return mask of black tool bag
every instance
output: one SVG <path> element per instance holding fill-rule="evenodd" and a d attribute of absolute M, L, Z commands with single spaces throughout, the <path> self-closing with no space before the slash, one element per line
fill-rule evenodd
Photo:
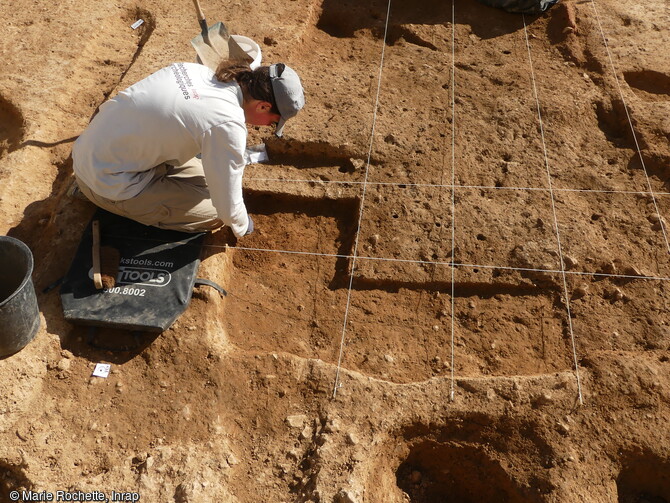
<path fill-rule="evenodd" d="M 154 228 L 98 209 L 92 220 L 100 221 L 101 245 L 116 248 L 121 256 L 115 287 L 101 290 L 95 288 L 92 277 L 92 226 L 90 222 L 85 231 L 69 271 L 64 279 L 60 292 L 65 318 L 73 323 L 138 331 L 160 332 L 168 328 L 187 307 L 190 302 L 199 265 L 204 233 L 194 234 Z"/>
<path fill-rule="evenodd" d="M 508 12 L 515 13 L 530 14 L 528 15 L 540 14 L 558 2 L 560 0 L 478 0 L 482 3 L 489 6 L 502 9 Z"/>

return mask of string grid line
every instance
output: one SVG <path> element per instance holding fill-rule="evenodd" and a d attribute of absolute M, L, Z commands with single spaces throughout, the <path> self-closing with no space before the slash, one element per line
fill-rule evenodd
<path fill-rule="evenodd" d="M 455 4 L 455 0 L 452 0 L 451 4 L 452 10 L 452 31 L 451 35 L 452 53 L 451 78 L 451 96 L 452 118 L 452 134 L 451 157 L 451 208 L 452 224 L 451 245 L 452 261 L 451 270 L 451 296 L 450 345 L 451 354 L 450 359 L 450 400 L 454 402 L 455 388 L 455 301 L 455 267 L 453 263 L 455 259 L 455 189 L 455 125 L 456 121 L 455 108 Z"/>
<path fill-rule="evenodd" d="M 544 161 L 548 182 L 553 217 L 560 263 L 560 272 L 562 277 L 563 289 L 567 314 L 568 324 L 572 347 L 575 375 L 577 382 L 579 404 L 583 404 L 583 396 L 577 355 L 575 338 L 570 307 L 570 301 L 565 270 L 565 264 L 563 256 L 560 234 L 557 215 L 551 174 L 549 166 L 543 123 L 532 58 L 527 26 L 524 13 L 522 15 L 526 45 L 528 54 L 533 94 L 535 99 L 544 156 Z"/>
<path fill-rule="evenodd" d="M 629 279 L 640 280 L 670 281 L 670 277 L 658 276 L 643 274 L 636 275 L 628 274 L 605 273 L 586 271 L 575 271 L 555 269 L 508 266 L 501 265 L 460 263 L 452 261 L 422 260 L 414 259 L 404 259 L 385 257 L 357 256 L 355 260 L 364 260 L 413 264 L 429 265 L 434 266 L 458 267 L 476 269 L 487 269 L 502 270 L 522 272 L 536 272 L 550 274 L 556 274 L 565 273 L 566 275 L 593 276 L 601 278 Z M 235 246 L 206 244 L 205 247 L 246 251 L 279 253 L 340 259 L 354 259 L 353 255 L 323 253 L 294 250 L 286 250 Z"/>
<path fill-rule="evenodd" d="M 382 79 L 385 52 L 391 4 L 391 0 L 388 0 L 387 10 L 378 76 L 377 86 L 370 137 L 370 143 L 367 157 L 365 175 L 363 184 L 357 228 L 354 244 L 353 255 L 351 263 L 351 271 L 349 281 L 343 326 L 341 336 L 337 367 L 333 392 L 333 399 L 337 394 L 337 390 L 340 385 L 340 376 L 346 332 L 351 302 L 351 298 L 360 233 L 361 226 L 365 202 L 365 198 L 374 138 Z"/>
<path fill-rule="evenodd" d="M 628 274 L 604 273 L 587 271 L 575 271 L 554 269 L 508 266 L 489 264 L 474 264 L 449 261 L 443 261 L 393 258 L 388 257 L 356 256 L 357 260 L 367 260 L 438 266 L 459 267 L 477 269 L 488 269 L 525 272 L 536 272 L 550 274 L 558 274 L 563 272 L 567 275 L 590 276 L 605 278 L 641 280 L 670 281 L 670 277 L 658 276 L 643 274 L 636 275 Z M 340 254 L 278 249 L 223 245 L 203 244 L 204 248 L 274 253 L 282 253 L 292 255 L 307 256 L 340 259 L 353 259 L 353 255 Z M 135 237 L 134 240 L 159 243 L 165 243 L 161 240 Z M 187 241 L 175 241 L 175 244 L 180 244 L 188 246 L 197 246 Z M 111 234 L 107 237 L 122 239 L 128 236 L 113 235 Z"/>

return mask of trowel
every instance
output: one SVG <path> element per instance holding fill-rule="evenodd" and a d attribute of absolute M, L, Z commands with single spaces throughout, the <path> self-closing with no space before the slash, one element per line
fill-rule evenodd
<path fill-rule="evenodd" d="M 196 51 L 198 58 L 198 62 L 206 66 L 215 71 L 220 62 L 227 59 L 236 59 L 249 62 L 254 61 L 237 43 L 230 35 L 226 27 L 222 22 L 218 22 L 208 28 L 207 22 L 198 0 L 193 0 L 199 24 L 201 29 L 201 33 L 192 39 L 191 43 Z"/>

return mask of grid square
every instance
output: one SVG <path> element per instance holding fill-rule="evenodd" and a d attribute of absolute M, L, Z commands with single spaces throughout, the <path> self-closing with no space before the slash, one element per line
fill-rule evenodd
<path fill-rule="evenodd" d="M 447 61 L 442 52 L 432 51 L 418 45 L 400 41 L 395 45 L 386 47 L 379 101 L 377 106 L 372 158 L 378 161 L 371 164 L 368 178 L 370 182 L 420 183 L 443 184 L 451 172 L 451 102 L 449 87 L 451 60 Z M 407 64 L 408 57 L 413 58 L 415 63 Z M 417 86 L 423 89 L 422 93 L 416 93 Z"/>
<path fill-rule="evenodd" d="M 510 267 L 549 270 L 560 270 L 560 263 L 552 213 L 550 195 L 547 191 L 492 189 L 471 189 L 457 188 L 456 192 L 455 223 L 456 262 L 462 264 Z"/>
<path fill-rule="evenodd" d="M 381 288 L 369 290 L 353 288 L 344 349 L 343 367 L 377 378 L 403 383 L 422 381 L 437 375 L 445 375 L 449 369 L 443 364 L 450 360 L 450 333 L 443 314 L 449 303 L 448 295 L 425 292 L 420 284 L 414 288 Z"/>
<path fill-rule="evenodd" d="M 523 289 L 502 285 L 473 285 L 468 281 L 463 282 L 457 269 L 455 278 L 454 361 L 454 371 L 457 376 L 501 375 L 526 375 L 567 370 L 573 366 L 570 338 L 566 332 L 566 311 L 557 300 L 558 291 L 539 287 Z M 421 381 L 433 377 L 450 375 L 452 350 L 451 285 L 409 283 L 398 270 L 399 285 L 373 289 L 359 288 L 358 281 L 354 280 L 345 341 L 343 366 L 374 377 L 402 383 Z M 553 277 L 552 283 L 557 286 L 559 277 Z M 437 275 L 446 276 L 447 271 L 439 271 Z M 450 271 L 450 266 L 437 266 Z"/>
<path fill-rule="evenodd" d="M 556 275 L 548 275 L 544 280 L 554 286 L 550 289 L 544 285 L 529 289 L 520 289 L 498 285 L 483 285 L 469 292 L 464 291 L 461 299 L 457 286 L 455 306 L 457 325 L 455 330 L 456 368 L 465 375 L 531 375 L 564 371 L 573 368 L 571 342 L 566 323 L 567 312 L 561 303 L 556 300 L 560 297 L 560 278 Z"/>
<path fill-rule="evenodd" d="M 337 362 L 339 347 L 339 335 L 342 331 L 347 293 L 346 289 L 333 287 L 333 278 L 338 269 L 337 259 L 318 255 L 304 256 L 273 252 L 238 249 L 234 251 L 232 274 L 225 303 L 226 332 L 233 345 L 248 351 L 271 352 L 287 352 L 306 358 L 317 358 L 333 363 Z M 271 305 L 267 303 L 266 298 L 275 300 Z"/>
<path fill-rule="evenodd" d="M 556 51 L 555 47 L 530 39 L 530 46 L 537 101 L 533 106 L 539 105 L 547 157 L 547 163 L 554 188 L 561 189 L 627 190 L 634 191 L 647 190 L 644 174 L 640 169 L 631 169 L 631 148 L 635 148 L 623 106 L 619 98 L 603 92 L 602 75 L 595 78 L 583 65 L 566 62 L 564 53 Z M 557 92 L 557 83 L 569 83 L 569 92 Z M 535 109 L 535 118 L 540 135 L 538 113 Z M 584 55 L 572 54 L 572 58 L 583 59 Z M 565 124 L 574 124 L 580 127 L 569 128 Z M 606 54 L 601 46 L 602 56 L 606 60 Z M 533 89 L 529 88 L 534 101 L 535 95 Z M 608 66 L 604 71 L 611 72 Z"/>
<path fill-rule="evenodd" d="M 450 262 L 451 250 L 451 189 L 444 187 L 405 186 L 389 185 L 372 185 L 367 188 L 359 237 L 355 273 L 356 279 L 374 282 L 391 282 L 400 281 L 398 275 L 412 282 L 442 281 L 442 278 L 435 278 L 433 262 Z"/>
<path fill-rule="evenodd" d="M 650 194 L 583 192 L 557 191 L 555 195 L 557 216 L 561 238 L 563 253 L 566 259 L 566 266 L 573 270 L 604 274 L 614 274 L 636 276 L 653 276 L 670 277 L 670 266 L 667 248 L 660 228 L 657 224 L 657 215 Z"/>
<path fill-rule="evenodd" d="M 358 214 L 358 199 L 350 196 L 356 193 L 348 190 L 347 197 L 334 199 L 327 197 L 324 190 L 311 189 L 311 194 L 303 195 L 305 187 L 297 187 L 293 182 L 275 182 L 273 186 L 288 190 L 293 189 L 295 193 L 258 190 L 245 191 L 245 200 L 247 208 L 254 222 L 255 232 L 245 238 L 239 245 L 248 248 L 334 255 L 351 255 Z"/>
<path fill-rule="evenodd" d="M 670 283 L 665 280 L 637 280 L 580 276 L 569 277 L 571 291 L 579 290 L 579 295 L 571 301 L 571 311 L 573 315 L 573 326 L 579 352 L 584 355 L 590 355 L 598 351 L 630 351 L 639 352 L 659 350 L 666 351 L 670 349 L 670 328 L 667 314 L 670 307 Z"/>
<path fill-rule="evenodd" d="M 487 37 L 480 40 L 470 35 L 459 37 L 456 55 L 455 90 L 455 148 L 457 184 L 477 186 L 546 188 L 548 184 L 545 170 L 541 137 L 539 133 L 535 102 L 531 90 L 531 76 L 529 71 L 519 67 L 518 61 L 528 58 L 521 18 L 515 18 L 513 27 L 507 25 L 508 33 L 501 25 L 501 33 L 493 39 Z M 476 27 L 477 18 L 469 21 Z M 460 119 L 467 116 L 467 121 Z"/>

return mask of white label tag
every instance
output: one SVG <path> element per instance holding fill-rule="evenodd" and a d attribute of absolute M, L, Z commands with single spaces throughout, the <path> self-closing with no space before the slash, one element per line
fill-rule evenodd
<path fill-rule="evenodd" d="M 144 23 L 143 19 L 139 19 L 131 25 L 131 28 L 135 30 L 136 29 Z"/>
<path fill-rule="evenodd" d="M 268 161 L 269 159 L 265 145 L 266 144 L 260 144 L 247 148 L 245 152 L 245 160 L 247 164 L 256 163 L 260 163 Z"/>
<path fill-rule="evenodd" d="M 93 371 L 92 375 L 98 377 L 107 378 L 110 372 L 111 366 L 111 364 L 107 364 L 97 363 Z"/>

